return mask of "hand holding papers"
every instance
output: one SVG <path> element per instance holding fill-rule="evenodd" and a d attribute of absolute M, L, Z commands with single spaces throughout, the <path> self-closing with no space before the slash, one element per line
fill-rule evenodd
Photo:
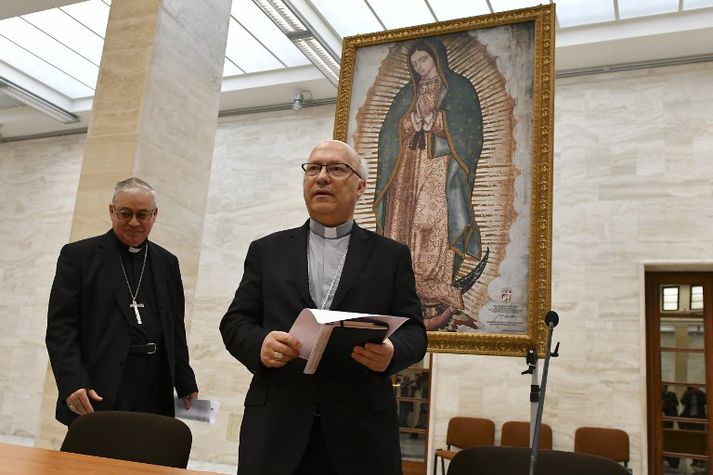
<path fill-rule="evenodd" d="M 204 422 L 215 423 L 216 418 L 219 406 L 219 401 L 196 399 L 192 401 L 190 409 L 185 409 L 183 399 L 179 399 L 178 397 L 174 397 L 174 403 L 175 417 L 180 419 L 193 420 Z"/>
<path fill-rule="evenodd" d="M 296 319 L 289 333 L 301 342 L 300 357 L 308 361 L 303 373 L 310 374 L 328 372 L 338 374 L 357 372 L 367 372 L 366 368 L 355 361 L 351 357 L 351 353 L 354 346 L 363 346 L 367 343 L 381 343 L 405 322 L 408 318 L 391 316 L 312 309 L 304 309 Z"/>

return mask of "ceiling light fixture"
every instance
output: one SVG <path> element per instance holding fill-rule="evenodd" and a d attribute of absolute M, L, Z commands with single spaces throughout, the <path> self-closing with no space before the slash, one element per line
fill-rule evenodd
<path fill-rule="evenodd" d="M 298 111 L 302 109 L 306 105 L 310 105 L 312 98 L 312 94 L 308 91 L 301 91 L 296 93 L 293 100 L 292 105 L 292 110 Z"/>
<path fill-rule="evenodd" d="M 65 110 L 4 78 L 0 77 L 0 93 L 1 93 L 26 105 L 35 110 L 44 114 L 53 119 L 65 124 L 76 123 L 80 121 L 79 117 Z"/>
<path fill-rule="evenodd" d="M 321 36 L 317 33 L 315 29 L 293 5 L 289 0 L 252 0 L 320 71 L 334 86 L 338 86 L 341 59 Z"/>

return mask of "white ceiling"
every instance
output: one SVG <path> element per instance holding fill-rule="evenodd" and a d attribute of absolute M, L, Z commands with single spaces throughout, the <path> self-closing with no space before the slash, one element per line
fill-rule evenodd
<path fill-rule="evenodd" d="M 0 4 L 0 75 L 81 118 L 81 123 L 62 124 L 0 94 L 0 136 L 4 139 L 87 127 L 111 0 L 3 0 Z M 557 4 L 556 63 L 559 74 L 610 66 L 684 58 L 713 59 L 713 0 L 559 0 Z M 221 98 L 221 111 L 288 104 L 297 92 L 307 89 L 317 101 L 335 98 L 336 89 L 280 31 L 251 0 L 233 0 Z M 508 10 L 540 4 L 549 0 L 290 0 L 334 51 L 341 51 L 341 39 L 346 36 Z"/>

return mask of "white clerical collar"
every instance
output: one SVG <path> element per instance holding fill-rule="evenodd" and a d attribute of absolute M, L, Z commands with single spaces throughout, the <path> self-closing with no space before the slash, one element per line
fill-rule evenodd
<path fill-rule="evenodd" d="M 327 227 L 310 218 L 309 222 L 310 230 L 313 233 L 327 239 L 334 239 L 343 237 L 351 233 L 354 222 L 353 218 L 340 225 L 335 227 Z"/>
<path fill-rule="evenodd" d="M 132 254 L 136 254 L 142 251 L 143 250 L 145 245 L 147 245 L 148 241 L 149 240 L 146 240 L 138 247 L 131 246 L 126 244 L 120 240 L 116 234 L 117 233 L 113 233 L 116 240 L 118 246 L 126 250 L 130 253 Z"/>

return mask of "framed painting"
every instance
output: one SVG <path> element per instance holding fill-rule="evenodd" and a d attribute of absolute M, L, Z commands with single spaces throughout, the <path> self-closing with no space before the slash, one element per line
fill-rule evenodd
<path fill-rule="evenodd" d="M 547 330 L 543 319 L 550 306 L 553 112 L 554 74 L 554 5 L 537 7 L 345 38 L 333 137 L 351 144 L 367 162 L 370 174 L 365 195 L 357 205 L 355 218 L 362 226 L 407 244 L 411 251 L 418 293 L 429 338 L 429 351 L 438 352 L 524 356 L 530 348 L 543 355 Z"/>

